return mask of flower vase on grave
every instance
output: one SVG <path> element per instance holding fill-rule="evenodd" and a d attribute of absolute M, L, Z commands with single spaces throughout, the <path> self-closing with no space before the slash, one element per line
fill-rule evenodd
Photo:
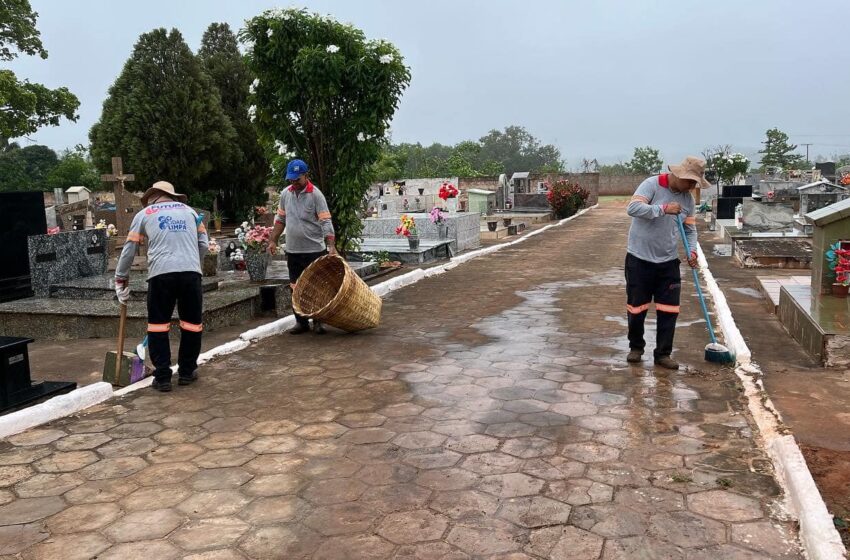
<path fill-rule="evenodd" d="M 419 249 L 420 240 L 418 236 L 411 235 L 407 237 L 409 245 L 409 248 L 413 251 L 415 251 Z"/>
<path fill-rule="evenodd" d="M 448 235 L 448 225 L 444 223 L 440 223 L 439 225 L 438 223 L 438 229 L 439 239 L 447 239 Z"/>
<path fill-rule="evenodd" d="M 449 213 L 457 213 L 458 209 L 458 197 L 454 197 L 446 199 L 446 207 Z"/>
<path fill-rule="evenodd" d="M 251 281 L 261 281 L 266 279 L 266 275 L 271 256 L 265 251 L 262 252 L 249 250 L 245 254 L 245 261 L 249 276 Z"/>

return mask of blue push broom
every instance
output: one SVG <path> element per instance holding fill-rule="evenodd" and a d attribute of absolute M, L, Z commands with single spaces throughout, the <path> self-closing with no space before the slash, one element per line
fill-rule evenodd
<path fill-rule="evenodd" d="M 710 318 L 701 287 L 698 272 L 696 268 L 692 268 L 695 286 L 707 326 L 711 341 L 705 348 L 705 360 L 709 362 L 725 364 L 734 362 L 734 358 L 728 348 L 718 343 Z M 691 252 L 685 231 L 681 213 L 676 218 L 682 240 L 683 241 L 686 255 L 690 256 Z"/>

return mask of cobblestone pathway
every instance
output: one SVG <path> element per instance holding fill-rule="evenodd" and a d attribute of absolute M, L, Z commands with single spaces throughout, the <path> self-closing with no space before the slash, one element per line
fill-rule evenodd
<path fill-rule="evenodd" d="M 622 207 L 603 207 L 561 228 L 398 292 L 386 301 L 384 326 L 359 336 L 277 337 L 203 368 L 200 384 L 163 395 L 146 390 L 0 443 L 0 558 L 73 559 L 396 559 L 409 560 L 487 558 L 747 560 L 801 558 L 792 523 L 777 520 L 775 503 L 781 498 L 769 460 L 756 446 L 733 373 L 702 362 L 705 332 L 689 287 L 677 336 L 678 358 L 691 367 L 677 374 L 626 365 L 622 263 L 628 221 Z"/>

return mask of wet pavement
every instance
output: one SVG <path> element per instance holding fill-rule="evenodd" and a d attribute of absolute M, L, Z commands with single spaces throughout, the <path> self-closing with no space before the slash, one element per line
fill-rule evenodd
<path fill-rule="evenodd" d="M 558 229 L 399 291 L 386 300 L 382 328 L 359 335 L 276 337 L 202 368 L 200 383 L 165 395 L 145 390 L 0 443 L 0 558 L 47 559 L 381 559 L 415 560 L 485 558 L 511 559 L 801 559 L 792 521 L 783 520 L 771 464 L 753 439 L 753 429 L 732 371 L 702 362 L 706 331 L 687 280 L 676 357 L 690 367 L 678 372 L 626 366 L 622 266 L 628 219 L 622 207 L 602 207 Z"/>

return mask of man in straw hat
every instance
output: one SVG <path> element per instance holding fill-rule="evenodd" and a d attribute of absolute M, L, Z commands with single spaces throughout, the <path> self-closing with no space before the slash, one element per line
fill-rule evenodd
<path fill-rule="evenodd" d="M 293 290 L 298 279 L 305 269 L 316 260 L 326 254 L 337 254 L 335 246 L 335 233 L 330 212 L 324 194 L 307 178 L 308 168 L 304 161 L 296 159 L 288 162 L 285 179 L 291 184 L 282 190 L 269 248 L 270 254 L 275 254 L 280 236 L 286 227 L 286 243 L 285 247 L 290 283 Z M 296 326 L 288 332 L 294 335 L 303 334 L 310 330 L 309 319 L 296 314 Z M 313 320 L 313 326 L 315 334 L 325 334 L 325 329 L 319 321 Z"/>
<path fill-rule="evenodd" d="M 194 210 L 185 204 L 188 196 L 176 193 L 173 185 L 165 181 L 159 181 L 146 191 L 141 200 L 145 208 L 134 217 L 115 272 L 116 295 L 125 304 L 130 294 L 128 279 L 132 262 L 139 244 L 146 242 L 148 246 L 147 258 L 148 262 L 148 344 L 151 360 L 155 368 L 153 389 L 164 392 L 170 391 L 172 374 L 169 335 L 172 315 L 176 303 L 180 320 L 181 337 L 178 358 L 178 383 L 185 386 L 197 380 L 197 359 L 200 352 L 202 332 L 202 273 L 201 262 L 208 248 L 208 236 L 202 221 Z"/>
<path fill-rule="evenodd" d="M 675 327 L 680 307 L 681 280 L 678 255 L 678 248 L 681 244 L 677 221 L 681 213 L 690 248 L 696 248 L 695 202 L 691 192 L 695 189 L 709 187 L 710 183 L 704 178 L 705 161 L 689 155 L 681 164 L 668 166 L 669 172 L 648 178 L 639 185 L 628 206 L 627 212 L 632 218 L 625 267 L 627 297 L 629 352 L 627 358 L 628 363 L 640 363 L 645 348 L 644 325 L 650 302 L 654 300 L 657 318 L 657 338 L 653 362 L 664 369 L 678 370 L 679 364 L 671 358 Z M 698 264 L 696 251 L 687 256 L 689 266 L 696 268 Z"/>

